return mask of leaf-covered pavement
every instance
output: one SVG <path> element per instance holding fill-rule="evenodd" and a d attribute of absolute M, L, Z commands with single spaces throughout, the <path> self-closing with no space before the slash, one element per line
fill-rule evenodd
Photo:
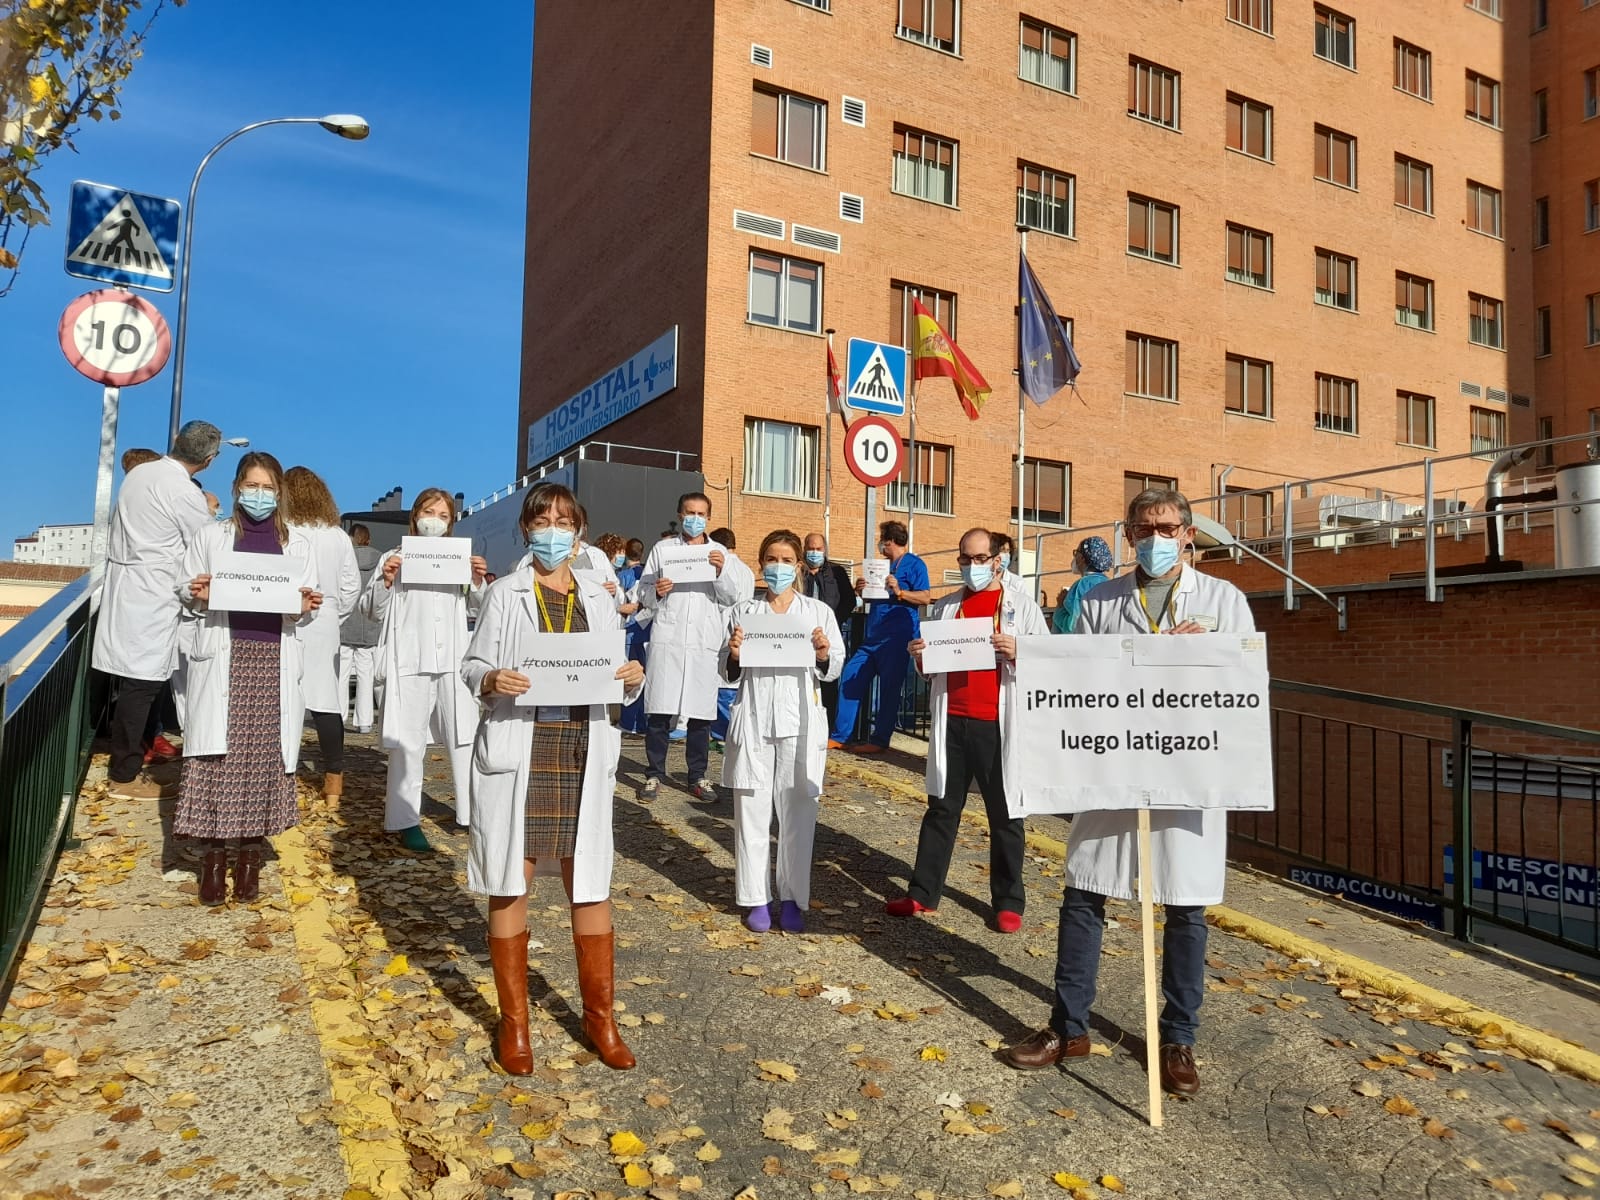
<path fill-rule="evenodd" d="M 905 922 L 882 915 L 882 899 L 899 894 L 915 844 L 918 806 L 838 773 L 824 801 L 808 933 L 749 935 L 732 905 L 730 804 L 699 805 L 671 786 L 649 807 L 632 795 L 641 747 L 628 744 L 617 803 L 618 1020 L 640 1067 L 611 1073 L 582 1047 L 567 910 L 556 879 L 541 878 L 530 910 L 536 1075 L 515 1080 L 495 1070 L 487 1054 L 496 1007 L 479 900 L 464 890 L 464 840 L 439 804 L 426 812 L 437 855 L 409 856 L 381 834 L 383 762 L 373 749 L 353 745 L 343 801 L 307 800 L 303 826 L 281 839 L 258 904 L 209 912 L 196 905 L 191 867 L 152 813 L 87 790 L 78 818 L 84 845 L 66 856 L 0 1029 L 0 1197 L 251 1195 L 255 1196 L 610 1197 L 987 1196 L 1330 1197 L 1580 1196 L 1600 1177 L 1600 1088 L 1521 1059 L 1491 1033 L 1472 1038 L 1351 983 L 1214 930 L 1199 1058 L 1204 1090 L 1194 1102 L 1168 1101 L 1166 1129 L 1145 1126 L 1137 910 L 1111 905 L 1093 1056 L 1065 1070 L 1021 1075 L 995 1061 L 998 1046 L 1039 1026 L 1047 1013 L 1060 862 L 1029 861 L 1029 914 L 1020 936 L 989 931 L 984 834 L 965 826 L 940 914 Z M 432 794 L 449 798 L 443 761 L 432 761 Z"/>

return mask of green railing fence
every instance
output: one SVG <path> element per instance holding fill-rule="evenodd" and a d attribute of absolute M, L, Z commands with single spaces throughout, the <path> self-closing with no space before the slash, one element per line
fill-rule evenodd
<path fill-rule="evenodd" d="M 36 921 L 61 848 L 70 833 L 75 802 L 87 768 L 95 724 L 91 716 L 89 668 L 99 575 L 86 575 L 73 582 L 0 638 L 0 1007 L 8 995 L 24 947 Z"/>

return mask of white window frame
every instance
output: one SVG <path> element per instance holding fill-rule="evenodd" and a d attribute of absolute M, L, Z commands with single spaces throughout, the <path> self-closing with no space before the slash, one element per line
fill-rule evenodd
<path fill-rule="evenodd" d="M 1242 15 L 1235 15 L 1234 10 L 1237 8 L 1242 10 L 1252 0 L 1229 0 L 1226 18 L 1229 22 L 1262 34 L 1271 37 L 1273 20 L 1272 0 L 1258 0 L 1262 14 L 1262 25 L 1253 24 Z"/>
<path fill-rule="evenodd" d="M 757 86 L 752 90 L 776 97 L 778 104 L 777 153 L 770 161 L 777 161 L 807 170 L 827 172 L 827 138 L 828 102 L 783 89 Z M 788 149 L 791 104 L 805 104 L 815 109 L 812 142 L 812 162 L 797 161 L 789 156 Z M 757 154 L 756 157 L 765 158 L 769 156 Z"/>
<path fill-rule="evenodd" d="M 1181 72 L 1137 56 L 1130 56 L 1129 65 L 1134 77 L 1135 102 L 1128 110 L 1129 117 L 1181 133 Z M 1170 120 L 1163 119 L 1161 115 L 1156 115 L 1153 99 L 1156 94 L 1152 81 L 1159 77 L 1170 76 L 1172 84 L 1172 99 Z M 1153 112 L 1149 113 L 1138 111 L 1141 96 Z"/>
<path fill-rule="evenodd" d="M 1073 174 L 1044 167 L 1028 160 L 1019 160 L 1018 166 L 1023 172 L 1034 171 L 1040 176 L 1040 192 L 1031 192 L 1020 182 L 1017 188 L 1017 204 L 1016 223 L 1029 229 L 1060 237 L 1075 238 L 1076 178 Z M 1042 220 L 1047 212 L 1065 212 L 1065 229 L 1027 220 L 1027 209 L 1030 204 L 1035 206 Z M 1051 189 L 1047 190 L 1047 185 L 1054 180 L 1066 180 L 1067 196 L 1064 202 L 1057 201 Z"/>
<path fill-rule="evenodd" d="M 1404 271 L 1396 270 L 1397 283 L 1403 278 L 1407 283 L 1420 282 L 1426 286 L 1426 309 L 1420 321 L 1408 320 L 1403 314 L 1416 312 L 1415 310 L 1402 307 L 1396 302 L 1396 324 L 1406 328 L 1432 332 L 1435 327 L 1436 314 L 1435 299 L 1435 285 L 1433 280 Z"/>
<path fill-rule="evenodd" d="M 1315 27 L 1313 48 L 1315 57 L 1353 71 L 1357 69 L 1356 39 L 1357 32 L 1355 19 L 1349 15 L 1325 5 L 1317 4 L 1314 8 Z M 1349 60 L 1345 61 L 1337 56 L 1337 44 L 1335 35 L 1325 18 L 1338 18 L 1348 23 L 1348 40 Z M 1326 39 L 1326 46 L 1319 47 L 1318 42 Z"/>
<path fill-rule="evenodd" d="M 1432 164 L 1397 151 L 1395 158 L 1396 167 L 1405 166 L 1409 174 L 1414 166 L 1424 168 L 1425 208 L 1419 208 L 1396 199 L 1395 206 L 1432 216 L 1434 211 L 1433 178 L 1434 173 Z"/>
<path fill-rule="evenodd" d="M 1316 256 L 1328 255 L 1329 259 L 1329 287 L 1326 292 L 1316 285 L 1314 274 L 1314 287 L 1315 301 L 1318 305 L 1352 313 L 1359 312 L 1358 261 L 1355 257 L 1322 247 L 1317 247 Z M 1348 305 L 1339 303 L 1336 285 L 1337 266 L 1341 261 L 1348 262 L 1350 279 L 1350 301 Z"/>
<path fill-rule="evenodd" d="M 1229 238 L 1236 230 L 1246 235 L 1246 258 L 1248 262 L 1248 247 L 1251 237 L 1259 237 L 1265 241 L 1265 279 L 1258 280 L 1246 269 L 1237 272 L 1227 263 L 1228 249 L 1225 243 L 1225 278 L 1229 281 L 1244 286 L 1267 290 L 1272 290 L 1273 262 L 1273 238 L 1271 233 L 1231 221 L 1226 223 L 1226 234 Z"/>
<path fill-rule="evenodd" d="M 825 270 L 823 263 L 762 249 L 751 248 L 747 260 L 747 324 L 811 335 L 822 335 L 823 325 Z M 789 322 L 788 315 L 791 269 L 796 264 L 814 268 L 816 272 L 816 298 L 815 305 L 816 323 L 814 327 Z M 755 308 L 755 292 L 757 273 L 755 260 L 756 256 L 777 260 L 782 264 L 777 276 L 777 311 L 775 320 L 758 319 Z"/>
<path fill-rule="evenodd" d="M 918 512 L 935 515 L 954 515 L 954 468 L 955 448 L 949 445 L 919 440 L 917 447 L 918 453 L 916 495 Z M 910 476 L 910 443 L 902 438 L 902 472 L 908 477 L 903 483 L 898 476 L 885 484 L 885 508 L 907 512 L 907 501 L 911 493 Z M 943 451 L 947 460 L 946 482 L 943 486 L 932 484 L 932 464 L 935 451 Z M 927 471 L 922 461 L 925 454 Z"/>
<path fill-rule="evenodd" d="M 1503 300 L 1479 293 L 1469 292 L 1469 343 L 1503 351 L 1505 347 L 1505 304 Z M 1495 315 L 1492 319 L 1472 315 L 1471 308 L 1475 301 L 1486 301 L 1495 305 Z M 1494 340 L 1486 340 L 1492 335 Z"/>
<path fill-rule="evenodd" d="M 1018 74 L 1020 79 L 1049 90 L 1068 95 L 1077 95 L 1077 35 L 1073 32 L 1045 21 L 1022 15 L 1019 20 L 1019 59 Z M 1058 39 L 1065 39 L 1067 51 L 1064 61 L 1065 85 L 1060 87 L 1045 80 L 1047 61 L 1063 62 L 1062 56 L 1052 52 L 1052 43 Z M 1040 31 L 1042 50 L 1035 51 L 1026 46 L 1024 39 L 1027 30 L 1030 26 Z M 1029 72 L 1030 54 L 1036 57 L 1038 70 L 1034 74 Z"/>
<path fill-rule="evenodd" d="M 1235 92 L 1228 92 L 1226 98 L 1227 105 L 1238 101 L 1241 107 L 1240 129 L 1242 142 L 1239 147 L 1227 146 L 1228 151 L 1270 163 L 1274 161 L 1273 106 Z M 1264 154 L 1258 154 L 1247 148 L 1248 135 L 1246 118 L 1251 109 L 1260 111 L 1264 117 L 1263 123 L 1265 140 Z"/>
<path fill-rule="evenodd" d="M 1316 386 L 1314 425 L 1317 430 L 1351 436 L 1359 436 L 1359 385 L 1357 380 L 1318 371 L 1315 376 Z M 1347 414 L 1340 414 L 1343 409 L 1348 409 Z"/>
<path fill-rule="evenodd" d="M 1508 417 L 1504 411 L 1474 405 L 1469 407 L 1469 441 L 1470 451 L 1474 456 L 1487 457 L 1497 456 L 1509 442 Z M 1477 429 L 1479 417 L 1484 418 L 1483 424 L 1492 430 L 1487 437 L 1480 437 Z"/>
<path fill-rule="evenodd" d="M 1478 114 L 1476 106 L 1470 110 L 1464 110 L 1467 119 L 1497 130 L 1502 127 L 1503 105 L 1503 87 L 1502 82 L 1470 68 L 1466 68 L 1466 81 L 1470 84 L 1476 82 L 1479 91 L 1486 85 L 1491 88 L 1492 108 L 1492 119 L 1486 120 Z"/>
<path fill-rule="evenodd" d="M 1403 389 L 1396 389 L 1397 408 L 1404 408 L 1403 428 L 1397 428 L 1397 440 L 1399 444 L 1431 449 L 1437 448 L 1437 401 L 1436 397 Z M 1419 440 L 1414 425 L 1412 407 L 1412 400 L 1426 400 L 1427 428 L 1424 432 L 1426 440 Z M 1402 423 L 1397 412 L 1397 426 Z"/>
<path fill-rule="evenodd" d="M 937 0 L 897 0 L 896 36 L 942 53 L 960 56 L 962 21 L 962 0 L 953 0 L 953 17 L 952 30 L 954 37 L 951 44 L 946 45 L 932 33 L 934 23 Z M 901 24 L 900 17 L 907 4 L 920 5 L 922 9 L 922 31 Z"/>
<path fill-rule="evenodd" d="M 1274 365 L 1271 361 L 1258 359 L 1248 355 L 1229 353 L 1225 355 L 1225 371 L 1229 362 L 1238 362 L 1240 366 L 1240 399 L 1242 407 L 1235 408 L 1230 405 L 1225 384 L 1224 391 L 1225 412 L 1234 415 L 1249 417 L 1260 420 L 1272 420 L 1274 415 Z M 1248 369 L 1251 365 L 1264 367 L 1264 402 L 1261 412 L 1252 411 L 1250 393 L 1248 387 L 1249 373 Z"/>
<path fill-rule="evenodd" d="M 1061 528 L 1069 528 L 1071 524 L 1072 494 L 1072 464 L 1058 460 L 1030 458 L 1023 459 L 1023 499 L 1025 500 L 1030 480 L 1032 485 L 1035 508 L 1025 509 L 1026 525 Z M 1062 492 L 1063 510 L 1059 520 L 1043 518 L 1038 507 L 1040 467 L 1047 467 L 1060 470 L 1062 477 Z M 1017 498 L 1014 493 L 1011 498 L 1011 521 L 1017 521 Z M 1015 476 L 1017 463 L 1014 455 L 1012 461 L 1013 479 Z"/>
<path fill-rule="evenodd" d="M 766 418 L 746 417 L 745 424 L 743 493 L 813 500 L 819 499 L 819 470 L 820 430 L 815 426 Z M 787 451 L 769 447 L 765 436 L 770 430 L 773 434 L 792 431 L 793 446 Z M 774 471 L 787 473 L 786 481 L 775 480 L 770 477 Z M 760 484 L 786 482 L 784 487 L 764 487 Z"/>
<path fill-rule="evenodd" d="M 922 155 L 911 155 L 896 146 L 894 150 L 891 189 L 894 193 L 945 207 L 957 207 L 959 199 L 959 145 L 957 141 L 910 126 L 898 125 L 895 129 L 897 143 L 909 135 L 921 138 Z M 929 169 L 930 160 L 925 152 L 929 144 L 951 147 L 948 186 L 948 199 L 932 195 L 929 183 L 938 178 L 936 172 Z M 901 187 L 903 174 L 908 181 L 909 187 Z M 936 156 L 932 161 L 934 168 L 938 167 Z"/>
<path fill-rule="evenodd" d="M 1138 201 L 1146 205 L 1146 251 L 1137 250 L 1132 245 L 1130 236 L 1127 253 L 1131 256 L 1172 266 L 1180 266 L 1180 239 L 1181 209 L 1176 205 L 1136 193 L 1129 193 L 1129 199 Z M 1157 208 L 1171 213 L 1172 231 L 1171 238 L 1172 254 L 1170 259 L 1161 256 L 1155 252 L 1154 222 Z"/>
<path fill-rule="evenodd" d="M 1137 342 L 1136 351 L 1138 356 L 1136 388 L 1141 389 L 1127 393 L 1140 398 L 1175 403 L 1179 401 L 1179 344 L 1176 340 L 1163 338 L 1129 330 L 1125 340 Z M 1157 344 L 1172 348 L 1168 361 L 1169 376 L 1161 381 L 1161 385 L 1170 389 L 1168 394 L 1151 390 L 1151 378 L 1150 349 Z"/>
<path fill-rule="evenodd" d="M 1430 50 L 1397 37 L 1394 40 L 1397 73 L 1401 78 L 1395 82 L 1394 89 L 1403 93 L 1428 102 L 1432 102 L 1431 75 L 1432 54 Z M 1403 85 L 1404 72 L 1400 70 L 1401 56 L 1407 51 L 1412 51 L 1421 56 L 1420 91 L 1412 91 Z"/>

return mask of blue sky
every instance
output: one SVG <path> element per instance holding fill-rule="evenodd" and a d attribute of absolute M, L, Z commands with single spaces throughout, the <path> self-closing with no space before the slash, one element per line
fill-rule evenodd
<path fill-rule="evenodd" d="M 211 419 L 229 435 L 324 474 L 342 509 L 364 508 L 391 487 L 445 486 L 475 500 L 509 480 L 515 464 L 532 3 L 503 2 L 460 13 L 411 0 L 192 1 L 186 8 L 164 10 L 123 95 L 124 119 L 86 127 L 72 152 L 58 151 L 41 174 L 57 222 L 33 233 L 15 289 L 0 301 L 0 473 L 0 559 L 10 558 L 11 540 L 42 524 L 91 520 L 103 389 L 71 369 L 57 346 L 56 324 L 71 298 L 104 285 L 67 276 L 62 267 L 70 183 L 85 179 L 182 200 L 197 163 L 214 143 L 241 125 L 272 117 L 358 112 L 373 128 L 367 141 L 349 142 L 309 125 L 254 130 L 223 150 L 205 171 L 197 203 L 183 417 Z M 118 445 L 164 448 L 173 374 L 170 364 L 153 381 L 123 390 Z M 201 480 L 220 495 L 229 487 L 238 452 L 228 448 Z M 143 294 L 175 322 L 176 292 Z"/>

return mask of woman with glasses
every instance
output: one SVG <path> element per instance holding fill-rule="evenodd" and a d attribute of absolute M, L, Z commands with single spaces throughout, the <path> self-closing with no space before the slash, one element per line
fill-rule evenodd
<path fill-rule="evenodd" d="M 527 989 L 528 950 L 527 895 L 535 873 L 559 871 L 569 899 L 585 1034 L 605 1065 L 622 1071 L 636 1065 L 614 1022 L 614 937 L 609 896 L 613 855 L 612 802 L 622 738 L 609 723 L 607 704 L 556 707 L 518 701 L 519 696 L 538 697 L 538 682 L 517 668 L 537 652 L 541 637 L 622 629 L 612 596 L 594 576 L 572 572 L 581 517 L 575 496 L 562 485 L 539 484 L 525 496 L 519 522 L 530 549 L 529 561 L 489 588 L 459 677 L 485 710 L 472 756 L 473 801 L 468 869 L 469 887 L 489 896 L 488 941 L 501 1014 L 495 1040 L 495 1058 L 510 1075 L 533 1073 Z M 645 676 L 641 665 L 630 660 L 616 670 L 628 701 L 638 696 Z"/>
<path fill-rule="evenodd" d="M 767 593 L 730 608 L 720 664 L 722 675 L 737 687 L 726 739 L 722 785 L 734 792 L 736 902 L 746 910 L 745 925 L 756 933 L 772 928 L 769 848 L 773 816 L 778 818 L 777 885 L 780 927 L 787 932 L 802 933 L 809 904 L 813 844 L 826 763 L 828 720 L 819 685 L 837 678 L 843 666 L 843 642 L 834 613 L 824 602 L 802 595 L 795 587 L 803 552 L 801 538 L 786 529 L 768 534 L 757 557 Z M 767 614 L 785 615 L 795 627 L 804 629 L 813 657 L 799 667 L 744 666 L 741 662 L 746 617 Z"/>

